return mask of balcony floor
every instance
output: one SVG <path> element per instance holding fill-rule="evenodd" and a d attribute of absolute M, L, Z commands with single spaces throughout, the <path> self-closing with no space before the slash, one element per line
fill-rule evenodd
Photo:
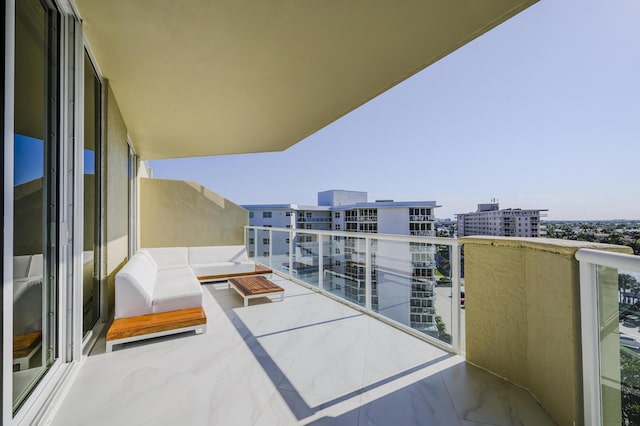
<path fill-rule="evenodd" d="M 426 425 L 553 425 L 552 420 L 527 392 L 465 363 L 462 357 L 454 356 L 368 316 L 276 275 L 272 280 L 287 290 L 284 302 L 255 299 L 245 308 L 240 297 L 224 283 L 204 285 L 204 298 L 208 321 L 207 335 L 186 334 L 127 345 L 110 353 L 104 353 L 104 338 L 100 339 L 85 362 L 53 420 L 52 425 L 208 425 Z"/>

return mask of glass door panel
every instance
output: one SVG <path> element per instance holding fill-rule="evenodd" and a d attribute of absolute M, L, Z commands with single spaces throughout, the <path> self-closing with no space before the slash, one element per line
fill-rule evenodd
<path fill-rule="evenodd" d="M 82 279 L 83 285 L 83 330 L 84 336 L 94 327 L 100 317 L 100 282 L 99 267 L 100 251 L 99 237 L 100 187 L 100 110 L 101 98 L 100 81 L 86 52 L 85 51 L 84 62 L 84 147 L 83 151 L 84 179 L 84 204 L 83 255 L 82 253 L 83 271 Z"/>
<path fill-rule="evenodd" d="M 57 45 L 58 13 L 37 0 L 23 0 L 16 2 L 15 43 L 15 122 L 14 151 L 14 214 L 13 335 L 13 406 L 16 410 L 56 358 L 57 319 L 57 249 L 58 235 L 57 216 L 58 178 L 56 173 L 58 161 L 57 126 Z"/>

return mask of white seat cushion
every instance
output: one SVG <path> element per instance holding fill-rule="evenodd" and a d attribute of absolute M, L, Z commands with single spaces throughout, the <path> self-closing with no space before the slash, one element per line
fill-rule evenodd
<path fill-rule="evenodd" d="M 163 270 L 159 270 L 157 274 L 152 303 L 152 309 L 153 313 L 167 312 L 176 310 L 193 308 L 202 306 L 203 291 L 199 282 L 195 277 L 191 269 L 187 267 Z"/>

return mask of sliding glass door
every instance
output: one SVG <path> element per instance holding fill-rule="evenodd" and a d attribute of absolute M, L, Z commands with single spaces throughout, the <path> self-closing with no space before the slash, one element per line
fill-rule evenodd
<path fill-rule="evenodd" d="M 100 171 L 101 99 L 101 82 L 86 51 L 84 55 L 84 142 L 83 157 L 84 179 L 83 209 L 84 213 L 82 266 L 83 306 L 83 332 L 85 336 L 93 329 L 100 317 L 101 300 L 100 281 L 100 229 L 99 222 L 101 201 L 100 190 Z"/>
<path fill-rule="evenodd" d="M 59 35 L 60 16 L 53 4 L 38 0 L 21 0 L 16 2 L 15 31 L 15 80 L 14 189 L 13 258 L 13 409 L 17 409 L 57 357 L 57 326 L 59 294 L 57 278 L 59 229 L 57 215 L 60 183 L 59 174 Z"/>

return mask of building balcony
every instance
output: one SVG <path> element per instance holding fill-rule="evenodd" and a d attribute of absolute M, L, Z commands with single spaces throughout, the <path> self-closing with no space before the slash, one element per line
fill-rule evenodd
<path fill-rule="evenodd" d="M 316 223 L 325 223 L 330 222 L 332 221 L 331 217 L 313 217 L 309 218 L 303 217 L 299 217 L 298 219 L 297 217 L 297 222 Z"/>
<path fill-rule="evenodd" d="M 412 222 L 430 222 L 434 221 L 434 216 L 432 215 L 410 215 L 409 220 Z"/>
<path fill-rule="evenodd" d="M 414 337 L 359 311 L 282 277 L 276 275 L 272 280 L 286 290 L 284 303 L 255 298 L 245 309 L 239 296 L 224 283 L 203 285 L 205 308 L 209 320 L 207 333 L 203 335 L 185 335 L 132 344 L 110 353 L 103 353 L 105 341 L 100 341 L 87 359 L 53 420 L 51 425 L 90 424 L 188 424 L 255 425 L 333 424 L 337 425 L 380 424 L 422 424 L 447 425 L 471 423 L 553 425 L 553 421 L 526 391 L 465 362 L 464 357 L 452 354 Z M 416 327 L 430 327 L 416 321 Z"/>
<path fill-rule="evenodd" d="M 83 424 L 99 418 L 104 424 L 120 423 L 311 424 L 533 424 L 599 424 L 585 414 L 594 404 L 582 394 L 598 379 L 582 379 L 582 363 L 588 366 L 584 374 L 600 373 L 614 384 L 621 365 L 617 333 L 600 342 L 601 364 L 593 367 L 583 336 L 598 336 L 599 324 L 589 334 L 587 321 L 604 317 L 606 329 L 618 331 L 617 270 L 627 265 L 640 272 L 637 256 L 622 265 L 597 257 L 579 258 L 585 245 L 602 250 L 629 251 L 623 247 L 555 240 L 473 237 L 454 239 L 362 234 L 357 236 L 368 249 L 356 277 L 346 272 L 345 265 L 334 269 L 336 259 L 321 244 L 345 233 L 313 231 L 318 237 L 318 255 L 305 274 L 294 274 L 284 266 L 300 260 L 294 255 L 267 254 L 258 259 L 275 269 L 271 279 L 286 290 L 284 302 L 256 299 L 244 308 L 241 300 L 225 283 L 204 285 L 208 330 L 206 335 L 183 335 L 132 344 L 105 355 L 103 339 L 97 342 L 51 424 Z M 416 284 L 410 275 L 411 247 L 420 241 L 450 246 L 451 283 L 447 285 Z M 604 400 L 599 413 L 610 424 L 621 424 L 620 399 Z M 596 308 L 585 309 L 581 297 L 592 288 L 601 291 L 595 300 L 604 300 L 607 316 L 592 315 Z M 269 232 L 272 243 L 280 239 L 273 235 L 288 229 L 247 227 L 246 238 L 259 238 L 259 232 Z M 465 288 L 458 282 L 459 245 L 465 244 Z M 585 278 L 577 276 L 577 257 L 584 262 Z M 466 291 L 465 309 L 460 308 L 460 289 Z M 429 299 L 429 307 L 415 306 L 417 299 Z"/>
<path fill-rule="evenodd" d="M 422 230 L 420 231 L 409 231 L 409 234 L 413 236 L 420 236 L 435 237 L 436 233 L 435 234 L 435 230 Z"/>

